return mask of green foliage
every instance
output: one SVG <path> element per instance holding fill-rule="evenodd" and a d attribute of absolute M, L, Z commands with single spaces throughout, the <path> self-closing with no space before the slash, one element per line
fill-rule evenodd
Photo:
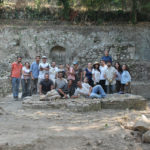
<path fill-rule="evenodd" d="M 67 20 L 69 19 L 70 15 L 70 5 L 69 0 L 58 0 L 58 5 L 62 5 L 63 7 L 62 13 L 62 17 Z"/>
<path fill-rule="evenodd" d="M 41 8 L 42 0 L 34 0 L 36 7 L 38 10 Z"/>
<path fill-rule="evenodd" d="M 4 0 L 0 0 L 0 4 L 3 4 Z"/>

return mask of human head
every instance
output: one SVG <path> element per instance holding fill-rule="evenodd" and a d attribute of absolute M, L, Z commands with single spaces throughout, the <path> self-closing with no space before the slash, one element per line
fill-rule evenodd
<path fill-rule="evenodd" d="M 100 62 L 95 62 L 93 66 L 94 69 L 99 69 L 100 64 L 98 63 Z"/>
<path fill-rule="evenodd" d="M 52 62 L 51 65 L 53 68 L 56 66 L 56 62 Z"/>
<path fill-rule="evenodd" d="M 47 73 L 45 73 L 45 79 L 48 80 L 49 78 L 49 74 Z"/>
<path fill-rule="evenodd" d="M 59 69 L 64 69 L 64 65 L 63 64 L 59 64 Z"/>
<path fill-rule="evenodd" d="M 65 67 L 69 69 L 70 67 L 70 65 L 69 64 L 64 65 L 67 66 Z"/>
<path fill-rule="evenodd" d="M 109 56 L 109 51 L 106 49 L 104 52 L 105 57 L 106 56 Z"/>
<path fill-rule="evenodd" d="M 45 63 L 46 63 L 47 59 L 47 57 L 46 56 L 42 56 L 42 62 Z"/>
<path fill-rule="evenodd" d="M 122 72 L 122 70 L 121 66 L 119 62 L 116 62 L 115 64 L 115 68 L 120 72 Z"/>
<path fill-rule="evenodd" d="M 42 58 L 40 56 L 36 56 L 36 62 L 40 63 L 38 62 L 40 62 L 40 58 Z"/>
<path fill-rule="evenodd" d="M 80 89 L 82 86 L 81 81 L 78 81 L 77 84 L 77 85 Z"/>
<path fill-rule="evenodd" d="M 29 69 L 30 67 L 30 63 L 29 62 L 25 62 L 25 67 Z"/>
<path fill-rule="evenodd" d="M 21 56 L 17 56 L 17 62 L 20 63 L 21 63 L 22 59 L 22 57 Z"/>
<path fill-rule="evenodd" d="M 88 83 L 88 78 L 86 76 L 84 79 L 84 83 Z"/>
<path fill-rule="evenodd" d="M 112 64 L 109 60 L 107 63 L 108 68 L 109 66 L 110 68 Z"/>
<path fill-rule="evenodd" d="M 126 70 L 129 71 L 129 69 L 127 65 L 125 63 L 122 67 L 122 70 Z"/>
<path fill-rule="evenodd" d="M 102 67 L 103 66 L 105 65 L 105 61 L 103 60 L 100 61 Z"/>
<path fill-rule="evenodd" d="M 68 85 L 71 86 L 73 82 L 74 81 L 70 79 L 69 81 L 68 79 Z"/>
<path fill-rule="evenodd" d="M 62 72 L 58 72 L 58 78 L 62 78 L 63 77 L 63 73 Z"/>
<path fill-rule="evenodd" d="M 74 61 L 73 64 L 76 69 L 78 66 L 78 62 L 76 61 Z"/>
<path fill-rule="evenodd" d="M 90 68 L 92 68 L 92 63 L 88 63 L 88 68 L 92 69 Z"/>

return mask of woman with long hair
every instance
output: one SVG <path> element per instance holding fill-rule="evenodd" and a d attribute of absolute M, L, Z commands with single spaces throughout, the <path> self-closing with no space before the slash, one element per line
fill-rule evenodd
<path fill-rule="evenodd" d="M 119 92 L 120 92 L 121 88 L 121 78 L 122 68 L 119 62 L 116 62 L 114 68 L 115 66 L 116 72 L 117 70 L 116 75 L 117 75 L 116 78 L 116 91 Z"/>
<path fill-rule="evenodd" d="M 95 62 L 93 66 L 92 72 L 93 82 L 94 80 L 94 85 L 97 85 L 101 83 L 99 83 L 100 81 L 100 71 L 99 66 L 100 66 L 99 62 Z"/>
<path fill-rule="evenodd" d="M 22 69 L 21 86 L 22 84 L 22 98 L 26 97 L 31 95 L 30 88 L 31 73 L 30 70 L 30 63 L 29 62 L 25 62 L 25 64 Z"/>
<path fill-rule="evenodd" d="M 87 77 L 88 79 L 88 81 L 89 85 L 93 87 L 94 85 L 94 83 L 92 79 L 92 63 L 88 63 L 88 65 L 84 72 L 84 78 Z"/>

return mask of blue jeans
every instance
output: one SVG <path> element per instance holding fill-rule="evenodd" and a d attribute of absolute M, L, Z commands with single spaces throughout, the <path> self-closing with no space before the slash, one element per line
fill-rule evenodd
<path fill-rule="evenodd" d="M 14 78 L 13 76 L 12 81 L 12 87 L 13 97 L 16 98 L 18 97 L 19 89 L 20 82 L 20 78 Z"/>
<path fill-rule="evenodd" d="M 108 94 L 113 94 L 115 92 L 116 86 L 114 85 L 106 85 L 107 93 Z"/>
<path fill-rule="evenodd" d="M 106 94 L 103 89 L 101 85 L 97 85 L 95 86 L 94 86 L 90 95 L 90 98 L 103 98 L 107 95 Z"/>
<path fill-rule="evenodd" d="M 22 98 L 29 96 L 31 96 L 30 85 L 30 79 L 21 79 L 22 91 Z"/>

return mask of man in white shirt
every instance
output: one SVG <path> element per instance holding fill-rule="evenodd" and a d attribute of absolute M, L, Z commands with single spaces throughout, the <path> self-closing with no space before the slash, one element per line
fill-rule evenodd
<path fill-rule="evenodd" d="M 40 83 L 45 77 L 46 72 L 48 75 L 49 73 L 49 71 L 50 65 L 51 64 L 47 63 L 47 57 L 46 56 L 42 56 L 42 61 L 39 65 L 39 72 L 38 81 L 39 85 Z"/>
<path fill-rule="evenodd" d="M 104 76 L 105 72 L 107 69 L 107 65 L 106 65 L 104 60 L 102 58 L 100 64 L 99 70 L 100 68 L 100 84 L 103 88 L 106 93 L 106 85 L 105 84 L 106 80 Z"/>
<path fill-rule="evenodd" d="M 108 67 L 105 72 L 104 74 L 105 80 L 106 78 L 106 84 L 105 82 L 106 85 L 108 95 L 109 94 L 113 94 L 115 92 L 116 78 L 116 70 L 112 65 L 111 61 L 108 61 L 107 63 L 107 67 Z"/>
<path fill-rule="evenodd" d="M 53 82 L 54 84 L 55 82 L 56 76 L 58 72 L 58 67 L 56 67 L 56 62 L 52 62 L 51 65 L 50 69 L 49 70 L 49 74 L 50 78 Z"/>
<path fill-rule="evenodd" d="M 102 87 L 100 86 L 102 85 L 97 85 L 92 88 L 88 83 L 83 83 L 80 81 L 78 81 L 77 84 L 77 88 L 73 97 L 76 98 L 78 98 L 80 96 L 94 98 L 104 98 L 106 95 Z"/>

